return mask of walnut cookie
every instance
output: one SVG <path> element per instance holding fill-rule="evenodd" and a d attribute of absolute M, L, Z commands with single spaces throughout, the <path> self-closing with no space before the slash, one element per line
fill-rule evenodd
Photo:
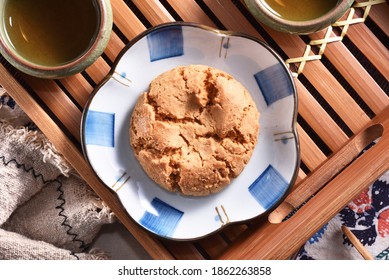
<path fill-rule="evenodd" d="M 148 92 L 143 93 L 139 98 L 132 114 L 130 126 L 130 143 L 138 160 L 145 171 L 157 184 L 171 192 L 179 192 L 184 195 L 203 196 L 218 192 L 224 188 L 235 178 L 240 174 L 248 162 L 258 139 L 259 123 L 259 113 L 253 100 L 245 87 L 230 75 L 220 70 L 203 65 L 178 66 L 161 74 L 152 81 Z"/>

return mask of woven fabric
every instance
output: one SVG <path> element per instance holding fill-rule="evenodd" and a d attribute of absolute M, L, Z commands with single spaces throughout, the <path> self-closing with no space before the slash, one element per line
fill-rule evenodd
<path fill-rule="evenodd" d="M 98 233 L 102 225 L 114 222 L 115 218 L 110 210 L 95 194 L 90 188 L 75 172 L 40 131 L 31 123 L 29 119 L 10 97 L 3 94 L 0 98 L 0 222 L 0 259 L 107 259 L 108 255 L 88 246 Z"/>

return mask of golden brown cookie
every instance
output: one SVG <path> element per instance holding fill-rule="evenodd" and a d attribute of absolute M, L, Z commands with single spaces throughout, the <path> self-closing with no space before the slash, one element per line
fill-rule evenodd
<path fill-rule="evenodd" d="M 251 156 L 257 141 L 259 126 L 259 113 L 248 91 L 236 80 L 230 75 L 220 70 L 202 65 L 179 66 L 158 76 L 151 82 L 149 91 L 142 94 L 139 98 L 132 115 L 130 127 L 130 142 L 136 156 L 146 173 L 159 185 L 172 192 L 178 191 L 185 195 L 203 196 L 220 191 L 241 173 Z"/>

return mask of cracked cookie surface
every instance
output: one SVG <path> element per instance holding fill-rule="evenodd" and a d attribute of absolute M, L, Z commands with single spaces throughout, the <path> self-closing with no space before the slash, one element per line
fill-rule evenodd
<path fill-rule="evenodd" d="M 235 79 L 230 75 L 220 70 L 203 65 L 178 66 L 156 77 L 150 84 L 149 91 L 142 94 L 139 98 L 132 114 L 130 126 L 130 143 L 138 160 L 149 177 L 162 187 L 173 192 L 180 192 L 185 195 L 204 196 L 220 191 L 230 183 L 232 179 L 238 176 L 249 161 L 257 141 L 259 126 L 259 113 L 248 91 Z"/>

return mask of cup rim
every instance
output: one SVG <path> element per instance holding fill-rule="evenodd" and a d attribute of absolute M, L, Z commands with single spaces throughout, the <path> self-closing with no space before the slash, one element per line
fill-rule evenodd
<path fill-rule="evenodd" d="M 341 17 L 351 6 L 354 1 L 352 0 L 339 0 L 336 5 L 324 14 L 318 17 L 312 19 L 306 20 L 290 20 L 282 18 L 278 16 L 274 13 L 264 4 L 264 0 L 245 0 L 246 4 L 258 15 L 266 22 L 278 25 L 279 26 L 283 26 L 284 31 L 295 33 L 300 33 L 305 31 L 310 32 L 313 30 L 319 30 L 325 27 L 330 25 Z"/>
<path fill-rule="evenodd" d="M 94 37 L 93 42 L 83 53 L 71 60 L 67 62 L 62 64 L 49 66 L 50 65 L 44 65 L 32 62 L 26 59 L 21 55 L 11 46 L 11 42 L 4 37 L 8 37 L 7 36 L 4 28 L 0 31 L 4 36 L 0 36 L 0 47 L 6 54 L 14 63 L 30 70 L 33 72 L 43 72 L 48 71 L 52 73 L 60 72 L 68 69 L 72 69 L 79 66 L 81 64 L 89 57 L 93 56 L 93 54 L 98 47 L 102 44 L 98 39 L 102 37 L 105 32 L 104 27 L 110 23 L 109 14 L 109 8 L 107 2 L 104 0 L 94 0 L 98 6 L 99 12 L 99 25 L 96 33 Z"/>

